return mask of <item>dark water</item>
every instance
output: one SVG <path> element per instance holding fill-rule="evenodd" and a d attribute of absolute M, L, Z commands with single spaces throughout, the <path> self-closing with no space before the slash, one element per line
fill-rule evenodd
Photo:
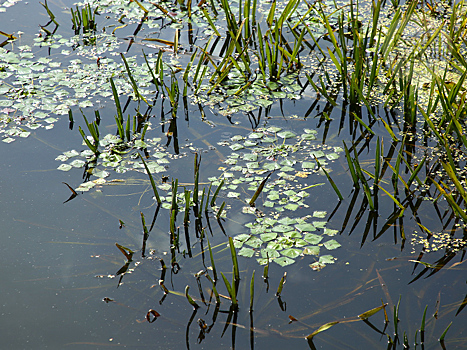
<path fill-rule="evenodd" d="M 163 258 L 168 267 L 165 286 L 180 294 L 170 294 L 161 302 L 163 293 L 157 285 L 161 272 L 159 259 L 144 259 L 136 252 L 133 264 L 138 264 L 133 273 L 125 275 L 120 288 L 115 274 L 126 261 L 114 242 L 139 250 L 142 240 L 140 211 L 150 223 L 155 209 L 146 175 L 133 172 L 111 177 L 127 180 L 125 184 L 105 185 L 63 204 L 71 193 L 62 181 L 76 187 L 82 182 L 83 170 L 57 171 L 56 155 L 71 149 L 83 150 L 82 139 L 76 129 L 69 130 L 67 116 L 61 116 L 53 130 L 35 130 L 28 138 L 1 145 L 1 257 L 1 347 L 7 349 L 107 348 L 111 347 L 172 349 L 193 348 L 220 349 L 261 349 L 308 348 L 305 337 L 325 323 L 336 321 L 341 323 L 315 337 L 315 347 L 325 349 L 383 349 L 387 347 L 387 338 L 357 319 L 357 315 L 386 303 L 390 324 L 385 332 L 394 333 L 393 311 L 399 300 L 399 345 L 402 349 L 404 331 L 412 345 L 427 305 L 425 349 L 441 348 L 437 340 L 452 321 L 446 340 L 447 349 L 465 348 L 465 311 L 455 315 L 466 295 L 465 272 L 461 253 L 434 275 L 408 283 L 424 268 L 409 261 L 417 259 L 421 246 L 411 247 L 410 238 L 414 230 L 420 231 L 408 209 L 404 217 L 406 241 L 402 247 L 397 224 L 375 240 L 373 234 L 379 232 L 393 209 L 391 200 L 382 197 L 377 218 L 377 229 L 370 227 L 368 238 L 361 244 L 367 223 L 368 209 L 349 236 L 363 197 L 361 192 L 346 228 L 341 229 L 352 200 L 352 184 L 343 155 L 332 164 L 332 176 L 345 198 L 339 206 L 336 195 L 324 176 L 315 175 L 325 186 L 314 188 L 307 200 L 310 209 L 300 211 L 300 216 L 319 209 L 334 213 L 326 227 L 341 230 L 336 239 L 343 246 L 332 252 L 337 262 L 316 273 L 308 265 L 317 259 L 307 256 L 284 268 L 271 264 L 268 292 L 261 276 L 263 269 L 255 260 L 239 257 L 241 281 L 239 292 L 239 311 L 226 327 L 230 302 L 224 300 L 214 321 L 214 303 L 208 307 L 200 301 L 196 280 L 193 275 L 204 268 L 200 241 L 196 239 L 193 226 L 189 229 L 194 258 L 177 255 L 181 270 L 176 274 L 170 272 L 168 227 L 169 219 L 167 212 L 161 213 L 150 236 L 147 249 L 154 249 L 156 258 Z M 189 121 L 178 120 L 178 138 L 181 145 L 192 141 L 195 147 L 207 149 L 209 144 L 218 148 L 202 154 L 202 182 L 213 176 L 218 176 L 222 158 L 228 156 L 230 149 L 216 145 L 223 133 L 247 135 L 252 128 L 251 119 L 242 114 L 234 115 L 235 126 L 222 117 L 207 111 L 206 117 L 214 123 L 215 127 L 202 122 L 199 111 L 191 105 Z M 260 115 L 260 125 L 274 125 L 298 132 L 305 128 L 318 129 L 317 145 L 341 146 L 343 138 L 350 144 L 351 134 L 347 125 L 339 126 L 341 112 L 336 109 L 331 115 L 333 119 L 326 131 L 326 123 L 316 118 L 314 109 L 307 118 L 303 117 L 315 100 L 310 95 L 296 102 L 286 101 L 274 104 L 268 115 Z M 38 4 L 20 2 L 0 14 L 0 30 L 9 32 L 23 30 L 26 42 L 46 18 Z M 217 269 L 231 278 L 230 252 L 226 248 L 227 239 L 214 218 L 210 238 Z M 234 205 L 222 226 L 228 235 L 234 236 L 247 230 L 242 224 L 252 217 L 240 213 L 241 207 Z M 169 173 L 181 182 L 192 182 L 193 153 L 187 151 L 187 157 L 171 163 Z M 430 201 L 418 213 L 433 232 L 444 230 Z M 113 104 L 110 100 L 107 107 L 101 111 L 103 129 L 115 131 Z M 187 285 L 201 307 L 195 314 L 183 294 Z M 254 313 L 249 314 L 250 280 L 253 269 L 255 273 Z M 384 316 L 382 310 L 369 320 L 381 331 L 384 327 Z M 359 155 L 362 162 L 371 161 L 375 142 Z M 285 270 L 288 279 L 279 299 L 274 294 Z M 155 309 L 161 316 L 153 323 L 145 322 L 148 309 Z M 204 320 L 210 329 L 201 340 L 198 319 Z M 209 298 L 209 283 L 202 276 L 201 283 L 205 298 Z M 424 256 L 431 263 L 442 257 L 444 251 Z M 154 129 L 149 137 L 166 137 L 162 129 Z M 63 11 L 59 18 L 68 26 L 68 11 Z M 27 22 L 18 20 L 28 11 L 32 14 Z M 387 137 L 382 126 L 373 130 Z M 57 15 L 62 4 L 52 3 Z M 125 228 L 119 229 L 119 220 L 125 221 Z M 181 250 L 188 248 L 182 237 Z M 205 251 L 206 265 L 210 265 L 209 256 Z M 290 323 L 289 314 L 298 320 Z"/>

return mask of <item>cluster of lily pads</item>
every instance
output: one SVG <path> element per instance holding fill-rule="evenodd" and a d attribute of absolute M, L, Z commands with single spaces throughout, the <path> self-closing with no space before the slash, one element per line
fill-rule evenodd
<path fill-rule="evenodd" d="M 319 256 L 319 260 L 309 264 L 313 270 L 320 270 L 328 264 L 333 264 L 337 259 L 330 254 L 320 255 L 320 251 L 323 247 L 330 251 L 338 248 L 342 245 L 334 239 L 329 239 L 323 242 L 324 237 L 328 238 L 337 234 L 338 230 L 325 228 L 326 221 L 317 221 L 318 218 L 323 218 L 328 214 L 324 211 L 314 211 L 313 215 L 297 218 L 284 217 L 281 219 L 275 219 L 271 217 L 262 217 L 245 225 L 250 229 L 250 234 L 241 234 L 234 237 L 234 244 L 236 248 L 240 249 L 238 254 L 245 257 L 256 257 L 259 264 L 266 265 L 269 261 L 273 261 L 281 266 L 286 266 L 294 263 L 297 258 L 310 255 L 317 257 Z M 314 219 L 311 223 L 307 221 Z"/>
<path fill-rule="evenodd" d="M 227 198 L 236 199 L 246 204 L 262 184 L 261 194 L 255 202 L 255 206 L 243 205 L 243 213 L 256 215 L 255 220 L 244 225 L 250 230 L 250 234 L 241 234 L 234 237 L 235 248 L 240 248 L 239 255 L 247 257 L 255 257 L 262 266 L 272 260 L 282 266 L 291 265 L 297 258 L 308 255 L 319 256 L 318 260 L 309 265 L 317 271 L 336 260 L 331 254 L 320 255 L 321 246 L 330 251 L 341 246 L 334 238 L 321 243 L 324 238 L 336 235 L 339 231 L 326 228 L 326 221 L 318 221 L 326 216 L 326 211 L 313 210 L 313 214 L 307 214 L 301 217 L 290 218 L 292 212 L 309 213 L 311 210 L 305 199 L 310 196 L 309 190 L 324 183 L 309 185 L 303 182 L 312 174 L 321 173 L 316 161 L 323 167 L 330 161 L 337 159 L 342 151 L 340 147 L 319 148 L 312 141 L 316 139 L 316 131 L 307 129 L 300 135 L 272 126 L 267 128 L 259 129 L 247 136 L 235 135 L 226 140 L 220 141 L 218 145 L 227 146 L 233 151 L 224 162 L 229 167 L 221 167 L 223 174 L 218 178 L 210 178 L 213 184 L 218 186 L 223 182 L 225 189 L 222 194 Z"/>

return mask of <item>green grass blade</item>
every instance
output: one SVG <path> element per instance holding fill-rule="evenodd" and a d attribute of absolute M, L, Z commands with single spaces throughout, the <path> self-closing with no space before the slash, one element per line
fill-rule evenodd
<path fill-rule="evenodd" d="M 109 78 L 115 103 L 117 110 L 118 119 L 123 126 L 123 116 L 121 107 L 117 90 L 114 83 L 112 78 Z M 122 139 L 124 138 L 122 137 L 121 137 Z"/>
<path fill-rule="evenodd" d="M 224 184 L 224 180 L 222 180 L 220 184 L 216 190 L 212 198 L 210 203 L 211 207 L 214 207 L 216 198 L 219 193 L 221 189 Z"/>
<path fill-rule="evenodd" d="M 145 161 L 141 155 L 141 154 L 138 153 L 139 156 L 142 161 L 147 173 L 150 180 L 153 191 L 158 204 L 160 205 L 161 204 L 161 200 L 158 193 L 155 182 L 149 169 Z"/>

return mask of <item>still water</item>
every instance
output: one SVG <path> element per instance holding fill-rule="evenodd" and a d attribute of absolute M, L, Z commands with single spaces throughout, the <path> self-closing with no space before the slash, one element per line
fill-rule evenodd
<path fill-rule="evenodd" d="M 407 209 L 404 220 L 407 242 L 401 242 L 397 224 L 376 238 L 393 209 L 391 200 L 382 197 L 376 220 L 367 224 L 368 210 L 357 213 L 364 196 L 361 192 L 356 201 L 344 155 L 329 164 L 332 177 L 345 198 L 340 203 L 326 176 L 314 173 L 300 183 L 325 185 L 313 187 L 304 205 L 292 217 L 309 215 L 316 211 L 325 211 L 326 228 L 339 230 L 336 240 L 341 246 L 332 252 L 335 262 L 316 272 L 308 266 L 318 259 L 312 255 L 299 256 L 294 264 L 284 267 L 271 263 L 268 284 L 262 279 L 263 269 L 254 259 L 238 256 L 241 282 L 238 292 L 239 311 L 229 315 L 230 302 L 224 298 L 218 311 L 213 299 L 209 303 L 210 283 L 202 276 L 198 282 L 193 276 L 211 265 L 206 241 L 197 237 L 192 219 L 188 231 L 189 245 L 184 234 L 183 214 L 179 214 L 180 249 L 176 255 L 180 270 L 170 269 L 169 212 L 161 209 L 147 242 L 147 257 L 141 257 L 142 228 L 140 212 L 145 214 L 147 227 L 151 222 L 156 208 L 147 175 L 132 171 L 120 174 L 113 172 L 107 182 L 64 203 L 72 193 L 63 182 L 76 189 L 83 180 L 83 168 L 59 172 L 57 156 L 72 149 L 86 150 L 76 126 L 83 125 L 79 111 L 74 108 L 76 125 L 70 129 L 67 115 L 56 115 L 53 130 L 35 129 L 28 137 L 1 144 L 1 275 L 1 349 L 96 349 L 112 347 L 172 349 L 195 348 L 212 349 L 262 349 L 309 348 L 305 337 L 324 324 L 336 321 L 341 323 L 314 337 L 314 347 L 325 349 L 387 349 L 387 337 L 358 319 L 358 315 L 387 303 L 388 334 L 394 334 L 394 309 L 398 304 L 399 349 L 405 334 L 413 345 L 426 305 L 425 349 L 441 348 L 437 340 L 452 321 L 446 340 L 447 349 L 465 348 L 465 311 L 457 313 L 466 293 L 463 253 L 459 253 L 449 264 L 431 276 L 427 274 L 409 284 L 424 268 L 409 261 L 417 259 L 421 245 L 412 245 L 410 237 L 418 226 Z M 193 181 L 194 148 L 201 156 L 200 183 L 208 186 L 210 177 L 218 177 L 232 151 L 221 143 L 236 135 L 247 137 L 256 128 L 274 126 L 299 134 L 305 129 L 317 130 L 314 148 L 341 147 L 343 139 L 350 144 L 353 133 L 346 124 L 340 125 L 341 112 L 337 107 L 330 115 L 334 122 L 328 123 L 317 117 L 319 109 L 310 109 L 317 97 L 308 88 L 299 101 L 277 100 L 267 112 L 237 113 L 228 119 L 207 107 L 202 115 L 197 105 L 188 105 L 189 119 L 178 118 L 177 136 L 182 157 L 171 162 L 166 174 L 191 190 Z M 217 270 L 232 278 L 232 265 L 227 237 L 250 232 L 243 224 L 252 220 L 252 215 L 242 213 L 243 203 L 231 203 L 226 218 L 219 223 L 212 214 L 208 234 Z M 39 25 L 48 22 L 48 16 L 38 3 L 19 2 L 0 14 L 0 30 L 10 33 L 22 31 L 21 45 L 30 45 Z M 146 137 L 161 138 L 167 153 L 174 155 L 174 139 L 160 121 L 159 110 L 152 112 L 153 125 Z M 101 134 L 115 133 L 114 103 L 100 100 Z M 72 3 L 50 3 L 50 7 L 62 25 L 57 33 L 70 37 L 70 13 L 64 8 Z M 442 231 L 443 227 L 430 201 L 418 213 L 432 231 Z M 125 274 L 120 285 L 117 273 L 126 260 L 114 243 L 135 250 L 130 273 Z M 168 267 L 164 285 L 172 292 L 166 296 L 158 285 L 161 274 L 161 257 Z M 375 328 L 383 331 L 385 317 L 382 310 L 369 319 Z M 371 162 L 374 141 L 359 156 L 362 163 Z M 190 294 L 201 307 L 195 312 L 184 295 L 187 284 Z M 253 313 L 249 312 L 251 277 L 255 270 Z M 433 263 L 443 256 L 442 250 L 423 258 Z M 284 271 L 287 277 L 279 298 L 275 295 Z M 147 321 L 148 309 L 161 315 L 153 322 Z M 372 131 L 386 136 L 383 126 L 375 126 Z M 127 113 L 134 113 L 137 103 L 128 104 Z M 95 108 L 84 108 L 83 112 L 90 118 Z M 58 54 L 40 48 L 38 55 Z M 227 291 L 218 282 L 219 294 L 228 295 Z M 222 200 L 227 200 L 227 193 L 221 193 Z"/>

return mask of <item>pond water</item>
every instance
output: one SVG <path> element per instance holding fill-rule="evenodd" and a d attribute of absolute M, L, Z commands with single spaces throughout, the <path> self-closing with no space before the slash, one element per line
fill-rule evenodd
<path fill-rule="evenodd" d="M 256 86 L 251 95 L 230 103 L 244 80 L 234 66 L 228 77 L 233 84 L 220 87 L 210 96 L 203 84 L 192 83 L 184 101 L 182 72 L 193 62 L 192 79 L 200 56 L 190 60 L 197 46 L 199 55 L 213 30 L 196 5 L 193 33 L 184 26 L 185 5 L 162 3 L 142 21 L 138 3 L 99 2 L 96 40 L 80 34 L 75 38 L 69 1 L 47 2 L 59 25 L 53 36 L 54 24 L 41 29 L 51 18 L 42 4 L 19 1 L 0 4 L 0 31 L 22 37 L 2 47 L 1 58 L 0 113 L 2 124 L 1 190 L 2 290 L 1 316 L 2 346 L 7 349 L 74 348 L 260 349 L 300 348 L 343 349 L 374 349 L 414 347 L 460 349 L 467 347 L 465 302 L 464 225 L 445 200 L 432 201 L 440 194 L 432 190 L 399 197 L 405 211 L 402 217 L 391 220 L 399 208 L 387 193 L 372 189 L 375 210 L 371 210 L 363 188 L 354 187 L 343 144 L 355 151 L 369 184 L 375 168 L 375 154 L 382 140 L 381 158 L 395 166 L 398 150 L 382 120 L 391 125 L 401 140 L 403 136 L 400 109 L 391 110 L 375 103 L 370 113 L 365 107 L 353 108 L 361 123 L 349 115 L 349 107 L 342 101 L 335 107 L 313 89 L 304 74 L 290 73 L 279 85 Z M 126 129 L 118 133 L 117 111 L 109 79 L 113 72 L 125 121 L 130 123 L 128 134 L 137 135 L 120 150 L 110 141 L 99 145 L 101 156 L 95 169 L 92 154 L 79 131 L 92 134 L 79 109 L 91 123 L 99 110 L 99 139 L 126 136 Z M 200 156 L 199 189 L 213 197 L 217 187 L 223 186 L 208 214 L 203 211 L 199 227 L 191 207 L 188 226 L 184 226 L 184 189 L 194 192 L 195 153 Z M 232 283 L 233 267 L 228 237 L 234 238 L 240 278 L 237 294 L 238 308 L 233 306 L 220 272 Z M 419 163 L 436 143 L 431 139 L 425 144 L 418 140 L 399 148 L 409 162 Z M 155 94 L 141 48 L 154 68 L 160 47 L 165 61 L 161 90 Z M 158 209 L 151 184 L 136 153 L 144 154 L 164 201 Z M 119 52 L 124 52 L 142 94 L 150 102 L 138 101 Z M 178 179 L 178 214 L 171 234 L 172 182 Z M 135 114 L 149 126 L 143 138 L 131 122 Z M 217 287 L 222 299 L 218 306 L 208 278 L 218 271 Z M 178 109 L 171 105 L 169 96 L 175 80 L 179 86 Z M 219 63 L 227 48 L 209 46 L 214 60 Z M 324 76 L 324 72 L 315 70 L 313 61 L 303 56 L 305 71 Z M 393 173 L 388 167 L 380 183 L 389 192 Z M 326 174 L 316 166 L 317 158 L 344 197 L 341 201 Z M 179 55 L 166 50 L 176 46 L 174 36 L 181 30 Z M 257 3 L 263 22 L 271 3 Z M 143 247 L 143 214 L 148 229 L 154 224 Z M 250 313 L 250 280 L 254 271 L 253 309 Z M 186 286 L 199 308 L 193 308 L 185 294 Z M 324 325 L 328 326 L 307 343 L 306 337 Z M 408 181 L 411 173 L 401 165 L 400 177 Z M 247 204 L 263 183 L 254 207 Z M 422 248 L 429 231 L 434 246 Z M 263 280 L 264 264 L 270 257 L 268 278 Z M 424 345 L 420 333 L 425 306 Z M 322 47 L 333 47 L 321 32 Z M 216 29 L 226 31 L 227 24 L 220 19 Z M 443 343 L 437 341 L 452 322 Z M 69 200 L 69 186 L 78 193 Z M 281 292 L 276 295 L 285 272 L 286 276 Z M 134 34 L 137 42 L 130 45 L 128 38 Z M 122 157 L 114 165 L 110 155 Z M 215 264 L 213 272 L 208 239 Z M 376 314 L 358 317 L 371 309 Z M 372 112 L 381 118 L 376 122 L 371 119 Z M 152 37 L 160 41 L 140 41 Z M 80 160 L 69 167 L 56 168 Z M 424 169 L 419 176 L 428 176 Z"/>

